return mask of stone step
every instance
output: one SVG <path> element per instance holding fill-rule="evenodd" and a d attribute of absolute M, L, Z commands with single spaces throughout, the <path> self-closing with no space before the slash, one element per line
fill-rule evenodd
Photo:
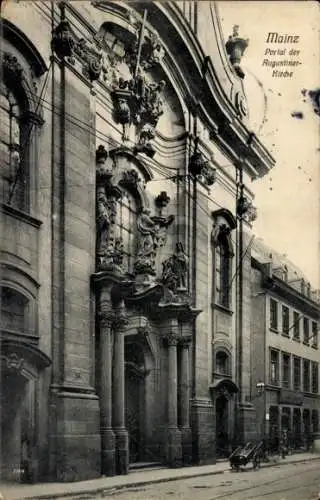
<path fill-rule="evenodd" d="M 134 462 L 136 463 L 131 463 L 129 464 L 129 468 L 130 472 L 145 470 L 156 470 L 168 468 L 165 466 L 160 462 Z"/>

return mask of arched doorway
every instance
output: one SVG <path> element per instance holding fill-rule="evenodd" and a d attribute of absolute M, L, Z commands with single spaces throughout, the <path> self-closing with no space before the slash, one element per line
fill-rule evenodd
<path fill-rule="evenodd" d="M 49 358 L 37 348 L 22 342 L 6 340 L 2 340 L 0 348 L 1 354 L 0 426 L 1 438 L 0 463 L 1 478 L 2 482 L 35 482 L 37 477 L 37 453 L 38 443 L 37 420 L 37 380 L 39 371 L 50 364 Z"/>
<path fill-rule="evenodd" d="M 229 424 L 229 402 L 228 398 L 224 395 L 219 395 L 216 399 L 216 448 L 217 458 L 223 458 L 228 457 L 229 453 Z"/>
<path fill-rule="evenodd" d="M 211 385 L 211 389 L 213 392 L 213 396 L 215 404 L 215 417 L 216 439 L 216 456 L 219 458 L 224 458 L 229 457 L 232 443 L 232 414 L 233 396 L 238 390 L 236 384 L 229 378 L 216 378 Z"/>
<path fill-rule="evenodd" d="M 17 372 L 8 370 L 4 365 L 1 375 L 1 475 L 1 479 L 5 481 L 25 481 L 27 474 L 26 465 L 28 456 L 31 454 L 30 446 L 32 442 L 30 419 L 30 415 L 28 410 L 27 391 L 28 381 Z"/>
<path fill-rule="evenodd" d="M 126 339 L 125 348 L 125 405 L 126 426 L 129 437 L 129 463 L 135 463 L 140 462 L 145 460 L 145 435 L 144 431 L 145 409 L 145 376 L 146 374 L 143 349 L 140 344 L 133 341 L 130 337 Z"/>

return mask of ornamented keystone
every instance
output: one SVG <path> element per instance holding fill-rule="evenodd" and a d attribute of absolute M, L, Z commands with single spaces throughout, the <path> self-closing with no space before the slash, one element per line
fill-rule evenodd
<path fill-rule="evenodd" d="M 118 183 L 126 187 L 132 187 L 137 188 L 137 187 L 141 181 L 141 179 L 140 179 L 137 171 L 133 169 L 123 171 L 121 181 Z"/>
<path fill-rule="evenodd" d="M 3 75 L 5 79 L 10 79 L 11 82 L 20 82 L 22 78 L 23 73 L 23 69 L 18 60 L 16 57 L 8 53 L 4 53 L 3 56 L 3 62 L 2 60 L 3 68 Z"/>
<path fill-rule="evenodd" d="M 5 357 L 6 365 L 8 369 L 8 370 L 13 371 L 20 372 L 22 368 L 24 363 L 24 359 L 19 357 L 18 356 L 16 353 L 10 353 Z"/>

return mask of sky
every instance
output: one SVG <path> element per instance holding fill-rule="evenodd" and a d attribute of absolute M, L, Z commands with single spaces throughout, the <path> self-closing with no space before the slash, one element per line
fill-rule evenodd
<path fill-rule="evenodd" d="M 320 288 L 320 139 L 320 117 L 315 113 L 310 98 L 304 99 L 301 89 L 314 89 L 320 87 L 320 45 L 319 41 L 320 9 L 317 1 L 278 1 L 222 0 L 218 2 L 223 34 L 226 41 L 231 33 L 233 25 L 239 25 L 239 36 L 249 39 L 249 45 L 242 58 L 241 65 L 245 72 L 244 86 L 248 101 L 250 117 L 250 127 L 276 159 L 276 165 L 266 177 L 252 182 L 249 186 L 255 194 L 255 204 L 258 210 L 258 217 L 254 224 L 253 232 L 274 249 L 285 255 L 304 272 L 314 288 Z M 292 77 L 273 77 L 271 68 L 263 64 L 264 58 L 275 61 L 285 59 L 298 60 L 302 63 L 292 69 L 288 68 L 274 68 L 282 71 L 286 69 L 293 72 Z M 299 36 L 299 43 L 267 43 L 268 32 Z M 286 56 L 265 54 L 267 50 L 286 49 Z M 288 54 L 291 49 L 300 51 L 298 55 L 293 56 Z M 296 112 L 301 113 L 298 118 L 291 115 Z"/>

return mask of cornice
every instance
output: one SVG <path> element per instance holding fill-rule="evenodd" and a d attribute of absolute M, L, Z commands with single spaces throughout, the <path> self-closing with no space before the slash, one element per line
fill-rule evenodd
<path fill-rule="evenodd" d="M 264 276 L 262 279 L 262 286 L 273 293 L 291 302 L 297 308 L 313 317 L 318 320 L 320 316 L 320 306 L 307 297 L 300 293 L 285 282 L 273 275 L 272 277 L 268 276 Z"/>

